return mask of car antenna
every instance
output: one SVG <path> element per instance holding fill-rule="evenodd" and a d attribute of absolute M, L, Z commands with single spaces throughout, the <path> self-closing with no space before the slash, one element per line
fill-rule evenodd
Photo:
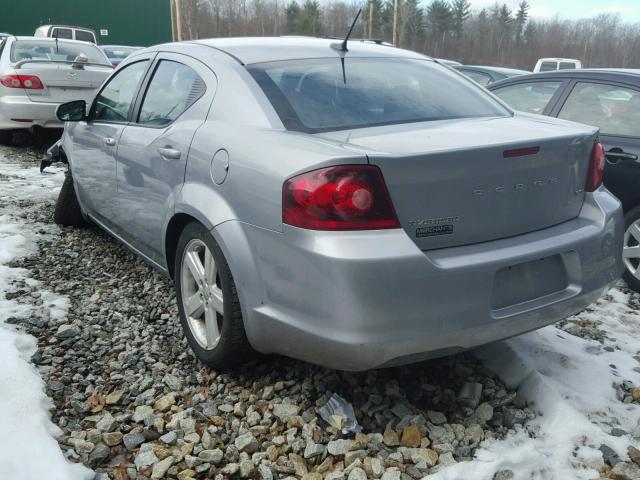
<path fill-rule="evenodd" d="M 354 20 L 351 25 L 349 30 L 344 40 L 340 43 L 335 43 L 330 46 L 339 51 L 344 52 L 348 52 L 347 43 L 349 38 L 363 9 L 359 9 Z"/>

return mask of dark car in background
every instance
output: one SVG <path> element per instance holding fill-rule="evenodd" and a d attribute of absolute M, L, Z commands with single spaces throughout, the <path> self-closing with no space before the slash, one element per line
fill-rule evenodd
<path fill-rule="evenodd" d="M 508 78 L 523 75 L 530 74 L 531 72 L 523 70 L 498 67 L 481 66 L 459 65 L 454 65 L 453 68 L 464 74 L 481 85 L 486 86 L 498 81 Z"/>
<path fill-rule="evenodd" d="M 100 47 L 108 58 L 114 67 L 118 66 L 124 59 L 133 53 L 143 48 L 144 47 L 133 46 L 111 45 L 104 45 Z"/>
<path fill-rule="evenodd" d="M 488 86 L 490 90 L 514 109 L 555 117 L 600 127 L 600 141 L 604 146 L 607 159 L 604 176 L 604 185 L 621 200 L 625 214 L 625 230 L 623 256 L 626 269 L 624 279 L 632 289 L 640 292 L 640 70 L 606 69 L 582 69 L 578 70 L 561 70 L 516 77 Z"/>

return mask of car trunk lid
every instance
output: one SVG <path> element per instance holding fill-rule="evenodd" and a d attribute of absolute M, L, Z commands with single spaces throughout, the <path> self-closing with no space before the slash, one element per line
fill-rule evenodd
<path fill-rule="evenodd" d="M 578 216 L 584 200 L 584 187 L 591 153 L 597 130 L 590 127 L 517 115 L 516 117 L 454 120 L 356 130 L 350 131 L 343 140 L 352 146 L 367 149 L 370 163 L 380 167 L 402 227 L 421 249 L 425 250 L 476 243 L 517 235 L 545 228 Z M 323 135 L 338 139 L 346 132 Z"/>
<path fill-rule="evenodd" d="M 90 103 L 96 90 L 113 70 L 111 66 L 94 64 L 84 65 L 80 68 L 73 68 L 73 63 L 50 61 L 52 62 L 26 62 L 16 66 L 16 75 L 33 75 L 38 77 L 44 85 L 44 89 L 27 89 L 26 92 L 32 102 L 55 103 L 61 103 L 74 100 L 84 100 Z"/>

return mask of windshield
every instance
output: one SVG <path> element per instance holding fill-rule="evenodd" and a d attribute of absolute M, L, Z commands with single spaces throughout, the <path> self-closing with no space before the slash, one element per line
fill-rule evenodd
<path fill-rule="evenodd" d="M 429 60 L 374 58 L 349 58 L 344 61 L 344 70 L 340 58 L 329 59 L 295 60 L 249 66 L 248 69 L 268 97 L 287 129 L 309 133 L 384 125 L 473 117 L 504 116 L 510 113 L 480 88 L 456 73 Z"/>
<path fill-rule="evenodd" d="M 106 46 L 102 49 L 109 59 L 121 59 L 121 60 L 125 58 L 132 53 L 140 49 L 137 47 L 106 47 Z"/>
<path fill-rule="evenodd" d="M 22 60 L 43 60 L 66 61 L 75 61 L 79 57 L 81 58 L 86 57 L 86 62 L 110 65 L 104 55 L 99 48 L 94 45 L 86 43 L 78 43 L 59 40 L 56 45 L 56 41 L 46 40 L 19 40 L 13 43 L 11 50 L 11 61 L 15 63 Z"/>

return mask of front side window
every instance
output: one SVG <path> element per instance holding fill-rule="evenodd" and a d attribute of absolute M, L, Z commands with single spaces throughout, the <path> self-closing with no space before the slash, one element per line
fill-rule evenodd
<path fill-rule="evenodd" d="M 178 62 L 163 60 L 158 65 L 150 82 L 140 110 L 138 123 L 147 125 L 162 126 L 170 124 L 202 96 L 206 90 L 205 83 L 193 69 Z"/>
<path fill-rule="evenodd" d="M 122 123 L 128 120 L 129 112 L 134 99 L 135 94 L 141 79 L 148 66 L 148 61 L 140 61 L 127 66 L 114 75 L 109 81 L 97 97 L 91 119 L 95 121 Z"/>
<path fill-rule="evenodd" d="M 73 39 L 72 32 L 72 30 L 67 28 L 54 28 L 52 31 L 51 37 L 57 38 L 60 39 L 69 39 L 69 40 Z"/>
<path fill-rule="evenodd" d="M 557 70 L 558 65 L 557 62 L 542 62 L 540 68 L 540 72 L 549 71 L 553 71 Z"/>
<path fill-rule="evenodd" d="M 88 42 L 95 43 L 96 40 L 93 33 L 88 31 L 80 30 L 76 30 L 75 33 L 76 37 L 75 39 L 80 41 L 84 41 Z"/>
<path fill-rule="evenodd" d="M 75 61 L 79 58 L 86 59 L 85 62 L 110 65 L 101 50 L 96 45 L 81 44 L 59 40 L 58 42 L 48 40 L 18 40 L 13 42 L 11 50 L 11 62 L 17 62 L 23 60 Z"/>
<path fill-rule="evenodd" d="M 613 85 L 594 83 L 578 82 L 570 94 L 557 117 L 599 127 L 602 133 L 610 135 L 640 137 L 640 92 L 636 90 Z"/>
<path fill-rule="evenodd" d="M 493 93 L 510 106 L 516 110 L 532 113 L 542 114 L 547 106 L 563 82 L 558 81 L 551 81 L 547 82 L 537 82 L 521 83 L 514 85 L 507 86 L 494 90 Z"/>
<path fill-rule="evenodd" d="M 376 126 L 472 117 L 505 116 L 511 114 L 481 89 L 445 67 L 429 60 L 376 58 L 346 58 L 343 63 L 338 57 L 309 60 L 293 60 L 248 66 L 249 71 L 265 93 L 287 129 L 309 133 Z"/>

